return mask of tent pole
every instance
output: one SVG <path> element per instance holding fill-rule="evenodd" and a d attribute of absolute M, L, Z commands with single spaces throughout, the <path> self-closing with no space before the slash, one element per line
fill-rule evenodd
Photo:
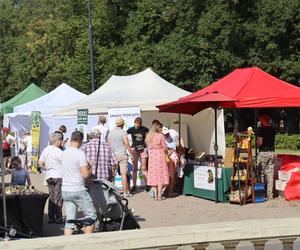
<path fill-rule="evenodd" d="M 215 154 L 214 159 L 215 175 L 215 202 L 218 203 L 218 158 L 217 160 L 218 154 L 218 150 L 217 133 L 217 106 L 214 107 L 215 117 L 214 121 L 215 125 L 215 141 L 214 148 Z"/>
<path fill-rule="evenodd" d="M 92 18 L 92 7 L 91 0 L 88 0 L 88 17 L 89 25 L 88 23 L 89 37 L 90 57 L 90 68 L 91 86 L 91 92 L 92 94 L 95 90 L 95 86 L 94 71 L 94 52 L 93 35 Z"/>
<path fill-rule="evenodd" d="M 181 114 L 178 114 L 178 126 L 179 140 L 179 144 L 180 142 L 181 138 L 180 140 L 181 136 Z"/>
<path fill-rule="evenodd" d="M 1 115 L 0 122 L 1 135 L 0 138 L 0 150 L 1 168 L 1 173 L 2 191 L 3 213 L 3 217 L 4 227 L 7 228 L 7 218 L 6 201 L 5 184 L 5 177 L 6 169 L 4 165 L 3 154 L 2 144 L 3 134 L 3 115 Z M 7 232 L 6 231 L 5 236 L 7 236 Z"/>
<path fill-rule="evenodd" d="M 237 109 L 234 109 L 234 127 L 235 145 L 235 152 L 236 166 L 238 173 L 238 187 L 239 193 L 240 205 L 242 205 L 241 192 L 241 185 L 239 172 L 240 168 L 239 163 L 239 153 L 238 142 L 239 138 L 238 131 L 238 124 L 237 113 Z"/>
<path fill-rule="evenodd" d="M 259 110 L 255 109 L 255 163 L 257 162 L 256 159 L 257 161 L 258 148 L 256 143 L 257 139 L 258 126 L 257 122 L 258 124 L 258 111 Z"/>

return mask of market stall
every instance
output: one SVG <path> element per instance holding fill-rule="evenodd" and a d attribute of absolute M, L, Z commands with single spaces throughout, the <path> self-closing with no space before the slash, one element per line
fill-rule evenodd
<path fill-rule="evenodd" d="M 57 130 L 59 126 L 63 124 L 67 126 L 68 130 L 66 136 L 69 137 L 72 131 L 74 131 L 77 125 L 77 116 L 69 117 L 61 117 L 63 116 L 54 117 L 53 113 L 56 108 L 65 106 L 75 102 L 87 96 L 66 84 L 62 83 L 56 88 L 47 94 L 41 97 L 27 103 L 20 105 L 14 107 L 14 113 L 8 114 L 9 123 L 12 131 L 17 131 L 20 138 L 25 131 L 30 131 L 32 124 L 31 111 L 37 111 L 41 112 L 41 122 L 40 151 L 47 146 L 49 134 L 53 131 Z M 97 123 L 96 119 L 93 119 L 93 126 Z"/>
<path fill-rule="evenodd" d="M 38 236 L 43 236 L 43 222 L 44 208 L 46 201 L 48 197 L 48 194 L 42 193 L 36 190 L 31 186 L 7 186 L 6 189 L 6 201 L 7 221 L 7 225 L 13 226 L 17 231 L 27 235 L 31 237 Z M 0 199 L 0 221 L 1 225 L 4 225 L 3 216 L 3 208 L 2 203 L 3 197 L 1 194 Z"/>
<path fill-rule="evenodd" d="M 181 113 L 190 114 L 194 114 L 204 108 L 211 107 L 215 107 L 230 108 L 255 108 L 278 107 L 300 107 L 300 88 L 287 83 L 268 74 L 257 67 L 252 68 L 236 69 L 231 73 L 218 81 L 205 88 L 185 97 L 179 99 L 178 101 L 158 106 L 161 112 Z M 216 93 L 227 96 L 230 99 L 234 99 L 233 101 L 221 102 L 218 98 L 214 99 L 216 103 L 212 102 L 214 98 L 207 98 L 213 94 Z M 239 195 L 241 195 L 242 187 L 240 179 L 238 179 Z M 237 161 L 236 171 L 240 172 L 239 160 Z M 236 158 L 240 160 L 239 150 L 236 150 Z M 238 143 L 238 138 L 236 135 L 236 148 L 239 148 Z M 237 136 L 237 121 L 235 121 L 235 130 Z M 215 157 L 215 170 L 217 173 L 217 162 Z M 218 147 L 215 146 L 215 151 L 217 156 Z M 234 171 L 233 178 L 236 174 Z M 216 186 L 219 184 L 216 181 Z M 206 102 L 203 100 L 208 99 Z M 216 195 L 216 201 L 218 200 Z"/>
<path fill-rule="evenodd" d="M 156 106 L 166 102 L 173 101 L 190 93 L 168 82 L 149 68 L 136 74 L 125 76 L 113 76 L 98 89 L 93 93 L 79 101 L 56 110 L 54 116 L 72 116 L 76 115 L 78 109 L 88 108 L 89 114 L 107 114 L 109 108 L 139 107 L 141 111 L 141 115 L 143 119 L 143 125 L 150 128 L 153 119 L 158 119 L 166 126 L 173 127 L 178 130 L 178 125 L 174 126 L 173 122 L 178 120 L 178 114 L 173 114 L 159 113 Z M 214 121 L 215 112 L 209 108 L 198 113 L 192 118 L 188 115 L 181 115 L 182 132 L 185 142 L 189 147 L 193 148 L 199 152 L 204 151 L 210 153 L 214 153 L 213 140 L 213 136 L 215 128 L 208 125 Z M 217 132 L 220 139 L 219 150 L 219 155 L 225 155 L 225 143 L 224 120 L 223 112 L 221 110 L 217 112 L 218 125 Z M 193 134 L 200 135 L 196 138 Z M 186 133 L 184 133 L 184 128 L 186 128 Z"/>
<path fill-rule="evenodd" d="M 1 114 L 5 114 L 13 112 L 14 107 L 18 106 L 31 101 L 42 96 L 46 94 L 47 93 L 33 83 L 32 83 L 22 91 L 15 96 L 9 100 L 3 103 L 1 103 Z"/>
<path fill-rule="evenodd" d="M 211 162 L 203 161 L 189 161 L 184 169 L 184 181 L 183 194 L 187 195 L 191 195 L 211 200 L 216 200 L 216 186 L 217 186 L 217 198 L 219 202 L 225 202 L 228 198 L 230 186 L 231 184 L 232 168 L 218 168 L 217 181 L 218 185 L 215 184 L 215 180 L 211 174 L 215 171 L 213 164 L 213 158 Z"/>

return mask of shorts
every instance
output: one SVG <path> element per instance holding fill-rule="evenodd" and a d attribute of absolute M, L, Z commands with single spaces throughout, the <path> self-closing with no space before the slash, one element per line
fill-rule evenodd
<path fill-rule="evenodd" d="M 126 156 L 117 156 L 118 165 L 120 170 L 120 174 L 122 175 L 126 175 L 128 171 L 128 157 Z"/>
<path fill-rule="evenodd" d="M 11 152 L 10 149 L 8 150 L 3 150 L 3 157 L 10 157 L 11 156 Z"/>
<path fill-rule="evenodd" d="M 133 161 L 137 161 L 136 162 L 140 159 L 138 158 L 144 159 L 148 158 L 148 152 L 147 148 L 143 148 L 145 149 L 142 151 L 138 151 L 133 148 L 132 149 L 133 157 Z"/>
<path fill-rule="evenodd" d="M 64 201 L 66 214 L 66 220 L 76 219 L 76 215 L 77 209 L 78 208 L 82 211 L 85 217 L 86 218 L 90 218 L 94 220 L 98 219 L 97 218 L 96 211 L 94 207 L 93 202 L 88 192 L 89 191 L 83 190 L 85 191 L 73 192 L 62 192 L 62 197 Z M 73 229 L 75 228 L 75 224 L 66 222 L 65 227 L 67 229 Z"/>

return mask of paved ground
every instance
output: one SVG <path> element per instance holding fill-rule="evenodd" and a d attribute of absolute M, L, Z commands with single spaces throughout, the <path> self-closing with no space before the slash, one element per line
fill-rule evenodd
<path fill-rule="evenodd" d="M 142 228 L 162 227 L 169 226 L 197 224 L 215 222 L 232 221 L 232 223 L 239 220 L 287 217 L 300 217 L 300 201 L 288 202 L 282 199 L 276 199 L 263 203 L 253 204 L 249 204 L 245 206 L 233 205 L 226 203 L 216 203 L 212 201 L 190 196 L 183 195 L 161 201 L 156 201 L 149 197 L 148 194 L 141 190 L 129 200 L 129 207 L 134 209 L 136 217 Z M 44 217 L 44 237 L 63 235 L 63 225 L 48 224 L 47 209 L 46 203 Z M 47 192 L 47 187 L 43 185 L 43 175 L 31 174 L 32 185 L 42 191 Z M 272 241 L 267 244 L 266 249 L 281 250 L 283 245 L 277 241 Z M 238 248 L 243 250 L 254 249 L 249 242 L 242 242 Z M 208 249 L 223 249 L 219 244 L 211 244 Z M 298 240 L 295 245 L 294 249 L 300 249 L 300 243 Z M 9 181 L 9 176 L 6 176 L 7 181 Z"/>
<path fill-rule="evenodd" d="M 174 198 L 170 198 L 163 201 L 156 201 L 152 199 L 144 192 L 141 189 L 140 192 L 129 199 L 129 207 L 134 209 L 139 222 L 142 228 L 159 227 L 194 224 L 227 221 L 233 221 L 251 219 L 258 219 L 284 217 L 296 217 L 300 216 L 300 201 L 292 202 L 288 202 L 282 199 L 276 199 L 264 203 L 250 204 L 245 206 L 233 205 L 226 203 L 219 203 L 217 204 L 211 201 L 195 197 L 182 195 Z M 47 236 L 61 235 L 63 233 L 62 229 L 62 225 L 47 224 L 47 205 L 46 203 L 44 218 L 44 235 Z M 47 191 L 47 187 L 43 185 L 43 175 L 32 175 L 31 177 L 33 185 L 35 185 L 39 190 Z"/>

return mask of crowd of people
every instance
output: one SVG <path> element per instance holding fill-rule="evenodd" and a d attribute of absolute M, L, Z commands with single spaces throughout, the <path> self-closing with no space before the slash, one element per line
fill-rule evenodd
<path fill-rule="evenodd" d="M 65 223 L 65 235 L 73 234 L 74 224 L 65 222 L 62 213 L 62 207 L 64 202 L 66 213 L 66 220 L 75 219 L 78 207 L 84 213 L 85 217 L 96 220 L 96 212 L 87 188 L 88 179 L 104 180 L 114 182 L 117 174 L 121 176 L 122 188 L 120 192 L 124 197 L 130 197 L 137 192 L 137 183 L 139 166 L 142 173 L 145 191 L 157 202 L 176 195 L 174 188 L 175 182 L 181 179 L 180 169 L 185 163 L 184 151 L 185 147 L 183 140 L 177 131 L 166 127 L 158 120 L 153 120 L 150 130 L 143 125 L 141 116 L 136 118 L 133 126 L 126 131 L 124 127 L 125 122 L 122 117 L 116 118 L 115 128 L 109 131 L 106 125 L 106 116 L 99 116 L 98 124 L 89 131 L 87 142 L 83 142 L 84 135 L 79 131 L 74 131 L 71 136 L 70 141 L 67 146 L 68 138 L 64 138 L 68 128 L 62 124 L 58 130 L 50 134 L 49 144 L 41 153 L 38 164 L 45 174 L 45 182 L 48 187 L 49 193 L 48 214 L 50 223 Z M 30 175 L 31 167 L 31 135 L 29 131 L 24 134 L 20 142 L 19 156 L 11 157 L 11 148 L 15 143 L 15 139 L 9 132 L 9 128 L 3 128 L 2 135 L 2 146 L 4 163 L 11 175 L 11 185 L 31 185 Z M 275 152 L 275 131 L 270 124 L 270 117 L 263 114 L 260 118 L 260 126 L 257 137 L 257 143 L 259 147 L 258 164 L 261 168 L 262 179 L 266 177 L 267 187 L 267 195 L 269 199 L 273 199 L 273 184 Z M 90 233 L 94 231 L 94 224 L 85 228 L 85 232 Z M 129 157 L 133 168 L 129 170 Z"/>
<path fill-rule="evenodd" d="M 64 139 L 67 128 L 63 125 L 56 131 L 50 134 L 49 144 L 41 153 L 38 164 L 45 176 L 45 183 L 48 187 L 49 193 L 48 213 L 49 223 L 64 223 L 62 212 L 63 202 L 66 210 L 66 220 L 76 219 L 77 207 L 83 212 L 85 217 L 96 219 L 96 212 L 87 189 L 87 182 L 89 178 L 114 182 L 117 173 L 121 176 L 122 189 L 121 194 L 125 197 L 130 197 L 137 192 L 137 182 L 139 165 L 142 172 L 145 189 L 153 199 L 159 201 L 164 199 L 168 196 L 174 195 L 174 184 L 176 172 L 176 168 L 180 165 L 184 144 L 177 131 L 163 126 L 159 120 L 153 120 L 150 130 L 142 125 L 142 117 L 137 117 L 134 122 L 134 126 L 124 131 L 124 120 L 120 117 L 116 119 L 115 128 L 109 131 L 106 125 L 106 116 L 99 116 L 98 124 L 89 131 L 87 142 L 83 142 L 83 134 L 79 131 L 74 131 L 67 146 L 68 139 Z M 30 149 L 31 133 L 25 133 L 22 139 L 19 154 L 11 159 L 11 185 L 32 185 L 29 174 L 31 170 Z M 73 224 L 65 223 L 65 235 L 72 234 L 74 228 Z M 85 228 L 87 234 L 94 231 L 94 225 Z M 8 130 L 4 128 L 3 136 L 7 141 Z M 131 160 L 133 168 L 129 170 L 129 157 Z M 14 144 L 14 139 L 10 138 Z"/>

